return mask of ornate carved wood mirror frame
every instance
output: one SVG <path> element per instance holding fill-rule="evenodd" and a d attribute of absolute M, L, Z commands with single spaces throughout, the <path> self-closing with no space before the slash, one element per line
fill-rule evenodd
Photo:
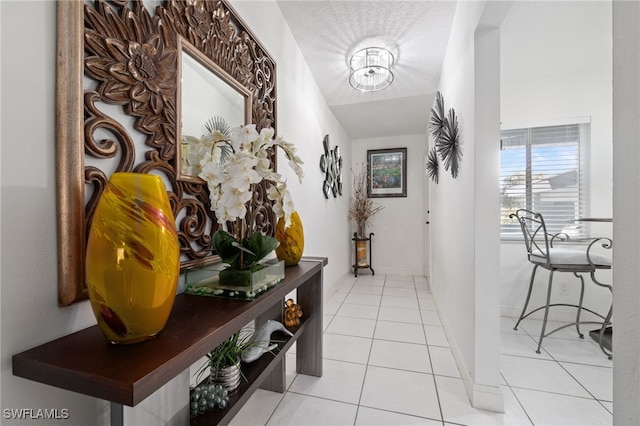
<path fill-rule="evenodd" d="M 182 269 L 218 260 L 212 253 L 212 235 L 218 228 L 204 184 L 178 179 L 177 137 L 178 111 L 178 40 L 182 37 L 251 93 L 251 117 L 257 128 L 276 127 L 276 66 L 273 59 L 226 1 L 167 0 L 152 13 L 140 1 L 118 0 L 73 1 L 59 0 L 57 13 L 56 154 L 57 167 L 59 304 L 64 306 L 86 298 L 84 270 L 86 238 L 96 204 L 111 173 L 121 171 L 159 174 L 167 186 L 180 240 Z M 252 201 L 255 205 L 253 221 L 257 229 L 272 235 L 275 224 L 266 195 L 266 188 L 260 188 Z"/>

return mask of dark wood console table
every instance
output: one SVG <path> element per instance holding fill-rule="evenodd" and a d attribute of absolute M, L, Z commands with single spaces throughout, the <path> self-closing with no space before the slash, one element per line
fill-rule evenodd
<path fill-rule="evenodd" d="M 260 323 L 270 319 L 281 320 L 285 296 L 297 288 L 297 303 L 301 305 L 304 313 L 303 321 L 292 337 L 273 334 L 280 342 L 280 351 L 275 357 L 268 353 L 252 363 L 243 365 L 243 372 L 247 378 L 239 390 L 230 394 L 230 404 L 223 410 L 213 410 L 193 419 L 192 424 L 227 424 L 257 388 L 262 386 L 275 391 L 285 392 L 285 351 L 297 340 L 296 369 L 298 373 L 316 376 L 322 376 L 322 334 L 323 268 L 327 263 L 327 258 L 304 258 L 298 265 L 285 268 L 285 281 L 252 302 L 183 294 L 177 295 L 168 323 L 155 339 L 136 344 L 119 346 L 110 344 L 96 325 L 12 356 L 13 375 L 110 401 L 112 408 L 112 424 L 122 424 L 122 405 L 135 406 L 204 356 L 211 350 L 254 319 Z"/>

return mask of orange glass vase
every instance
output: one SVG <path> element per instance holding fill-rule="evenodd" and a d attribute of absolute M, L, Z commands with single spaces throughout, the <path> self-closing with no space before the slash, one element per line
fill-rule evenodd
<path fill-rule="evenodd" d="M 357 262 L 357 266 L 360 267 L 367 267 L 368 265 L 367 254 L 367 244 L 368 240 L 357 240 L 356 242 Z"/>
<path fill-rule="evenodd" d="M 164 328 L 172 308 L 176 292 L 179 274 L 179 246 L 174 219 L 165 186 L 160 177 L 148 174 L 119 172 L 112 174 L 98 202 L 91 224 L 86 253 L 86 281 L 91 305 L 99 326 L 109 341 L 115 344 L 126 344 L 140 342 L 153 337 Z"/>

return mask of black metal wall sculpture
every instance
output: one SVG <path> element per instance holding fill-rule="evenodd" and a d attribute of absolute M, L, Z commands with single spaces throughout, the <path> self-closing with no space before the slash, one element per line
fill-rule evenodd
<path fill-rule="evenodd" d="M 442 94 L 439 92 L 437 92 L 431 111 L 431 114 L 429 124 L 429 130 L 433 138 L 434 145 L 437 145 L 443 131 L 445 121 L 444 100 Z"/>
<path fill-rule="evenodd" d="M 323 185 L 323 190 L 325 198 L 329 199 L 329 194 L 332 193 L 334 198 L 342 194 L 343 189 L 342 172 L 342 159 L 340 155 L 338 146 L 337 146 L 330 150 L 329 138 L 328 133 L 324 138 L 323 143 L 324 149 L 324 153 L 321 157 L 320 162 L 320 170 L 325 173 L 325 177 Z"/>
<path fill-rule="evenodd" d="M 426 166 L 428 175 L 434 183 L 438 184 L 438 168 L 439 164 L 435 145 L 430 150 L 428 156 Z"/>
<path fill-rule="evenodd" d="M 444 164 L 445 171 L 451 169 L 451 173 L 453 178 L 457 177 L 462 154 L 460 147 L 460 134 L 457 117 L 453 108 L 449 108 L 448 115 L 445 116 L 444 100 L 441 93 L 437 92 L 431 112 L 429 124 L 429 130 L 433 138 L 434 144 L 434 148 L 430 151 L 427 166 L 429 175 L 437 184 L 437 168 L 438 164 L 437 157 L 432 160 L 432 153 L 435 157 L 435 150 Z M 435 175 L 432 173 L 435 169 Z"/>
<path fill-rule="evenodd" d="M 458 176 L 459 165 L 462 155 L 459 144 L 460 140 L 460 135 L 457 118 L 454 109 L 451 108 L 445 121 L 443 132 L 436 146 L 441 159 L 443 161 L 445 170 L 451 169 L 451 174 L 454 179 Z"/>

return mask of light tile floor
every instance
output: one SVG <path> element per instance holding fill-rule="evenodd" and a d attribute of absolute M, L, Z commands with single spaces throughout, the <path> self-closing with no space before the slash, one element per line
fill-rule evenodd
<path fill-rule="evenodd" d="M 505 413 L 494 413 L 470 407 L 463 384 L 424 277 L 388 275 L 364 276 L 348 278 L 324 307 L 324 375 L 320 378 L 295 374 L 295 348 L 287 354 L 287 390 L 284 394 L 258 390 L 233 420 L 232 425 L 534 425 L 612 425 L 612 364 L 591 339 L 580 340 L 568 329 L 545 339 L 542 354 L 535 354 L 536 338 L 540 329 L 540 321 L 526 320 L 514 331 L 515 319 L 503 317 L 501 324 L 501 383 L 504 396 Z"/>

